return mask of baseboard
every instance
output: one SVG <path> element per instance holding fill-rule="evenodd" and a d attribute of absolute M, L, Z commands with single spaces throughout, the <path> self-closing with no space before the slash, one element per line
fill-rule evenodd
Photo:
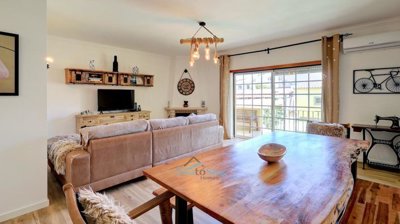
<path fill-rule="evenodd" d="M 49 201 L 47 198 L 46 200 L 40 201 L 36 203 L 26 206 L 1 214 L 0 215 L 0 222 L 2 222 L 19 216 L 32 212 L 45 207 L 49 206 Z"/>

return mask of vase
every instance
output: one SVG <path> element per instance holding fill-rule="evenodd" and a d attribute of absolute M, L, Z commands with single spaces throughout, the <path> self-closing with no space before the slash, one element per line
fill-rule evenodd
<path fill-rule="evenodd" d="M 114 56 L 113 67 L 113 72 L 118 72 L 118 65 L 117 56 Z"/>

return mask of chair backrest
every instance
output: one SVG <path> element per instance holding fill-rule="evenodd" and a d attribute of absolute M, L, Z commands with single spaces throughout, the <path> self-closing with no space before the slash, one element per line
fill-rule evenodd
<path fill-rule="evenodd" d="M 128 212 L 127 214 L 130 219 L 134 219 L 157 206 L 163 207 L 168 206 L 170 202 L 170 198 L 174 196 L 173 192 L 165 191 L 160 194 L 146 202 Z M 63 190 L 66 198 L 66 202 L 69 214 L 73 224 L 86 224 L 85 219 L 82 215 L 81 211 L 78 206 L 78 202 L 76 196 L 73 185 L 70 183 L 68 183 L 63 186 Z M 165 218 L 161 220 L 171 220 L 171 217 Z M 169 214 L 161 214 L 161 218 L 166 215 L 172 216 Z M 163 224 L 171 223 L 169 222 L 163 222 Z"/>
<path fill-rule="evenodd" d="M 333 123 L 313 122 L 309 122 L 311 121 L 307 122 L 307 127 L 306 129 L 308 134 L 315 134 L 328 136 L 337 137 L 344 137 L 349 138 L 350 136 L 350 125 L 348 124 L 341 124 Z"/>
<path fill-rule="evenodd" d="M 68 183 L 63 186 L 63 190 L 66 198 L 66 202 L 69 214 L 73 224 L 85 224 L 85 222 L 81 214 L 77 204 L 76 194 L 74 190 L 73 185 L 70 183 Z"/>

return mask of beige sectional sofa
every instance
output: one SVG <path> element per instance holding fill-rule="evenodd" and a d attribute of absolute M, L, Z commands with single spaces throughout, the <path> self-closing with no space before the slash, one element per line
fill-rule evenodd
<path fill-rule="evenodd" d="M 91 186 L 93 190 L 97 191 L 143 176 L 143 170 L 181 157 L 190 156 L 202 151 L 216 148 L 222 146 L 223 136 L 223 129 L 218 123 L 214 114 L 207 114 L 188 117 L 186 118 L 182 117 L 166 119 L 156 119 L 148 121 L 142 120 L 85 128 L 81 130 L 82 144 L 82 149 L 71 151 L 66 155 L 64 175 L 56 173 L 53 165 L 49 160 L 49 165 L 59 179 L 62 183 L 71 182 L 75 188 L 86 186 Z"/>

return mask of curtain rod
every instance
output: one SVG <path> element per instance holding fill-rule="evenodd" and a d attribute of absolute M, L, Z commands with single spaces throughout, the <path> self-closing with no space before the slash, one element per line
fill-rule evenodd
<path fill-rule="evenodd" d="M 281 46 L 270 48 L 263 49 L 261 50 L 251 51 L 234 54 L 228 55 L 228 57 L 240 56 L 243 55 L 257 53 L 263 52 L 267 52 L 268 55 L 270 52 L 270 51 L 279 49 L 291 47 L 301 45 L 317 42 L 321 41 L 323 39 L 315 39 L 313 40 L 302 42 L 291 44 Z M 340 41 L 344 40 L 343 39 L 343 37 L 346 37 L 352 35 L 352 33 L 346 33 L 344 34 L 340 34 Z"/>

